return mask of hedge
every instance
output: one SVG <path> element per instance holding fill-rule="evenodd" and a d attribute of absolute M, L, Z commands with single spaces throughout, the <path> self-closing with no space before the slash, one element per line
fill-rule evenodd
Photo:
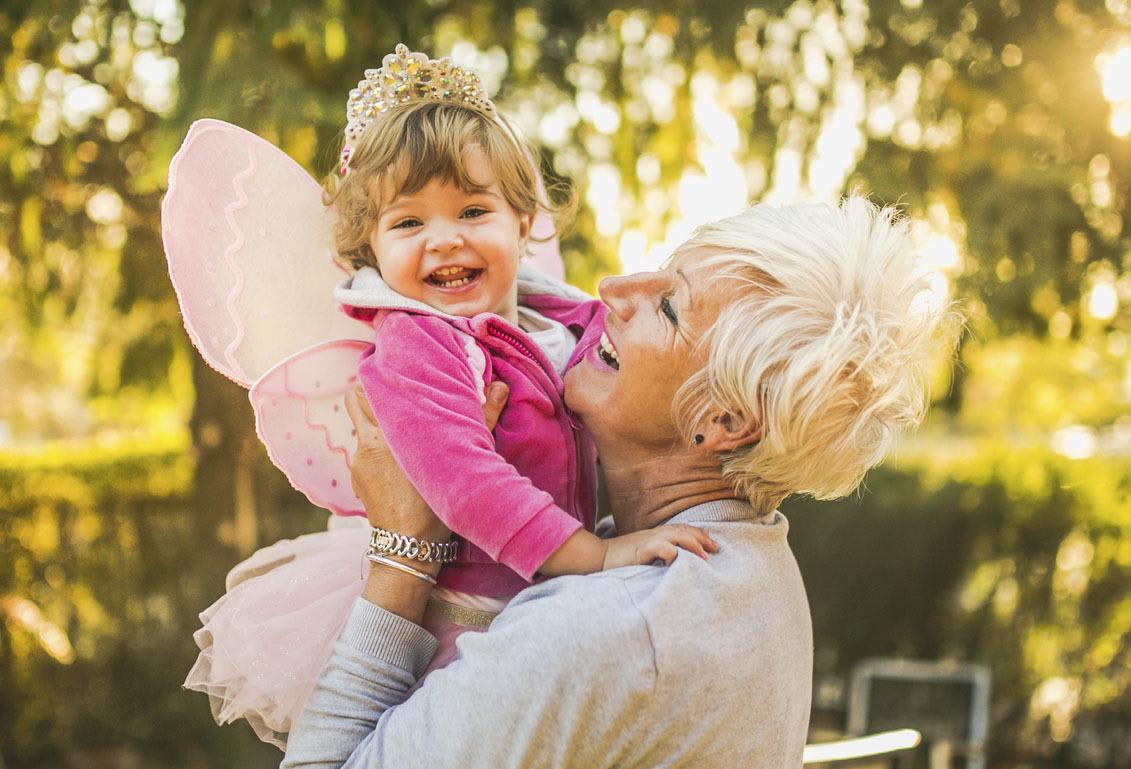
<path fill-rule="evenodd" d="M 834 721 L 841 716 L 843 686 L 855 662 L 876 655 L 985 662 L 993 671 L 990 766 L 1116 767 L 1131 753 L 1131 464 L 1117 457 L 1072 461 L 1043 450 L 980 442 L 905 453 L 901 459 L 870 474 L 864 492 L 832 504 L 794 498 L 783 507 L 791 522 L 790 539 L 807 584 L 814 619 L 817 717 Z M 203 696 L 179 688 L 196 652 L 191 640 L 197 613 L 220 594 L 225 571 L 241 557 L 233 542 L 230 512 L 195 494 L 193 458 L 186 440 L 180 436 L 146 443 L 58 447 L 31 454 L 0 454 L 0 510 L 7 535 L 0 544 L 0 755 L 9 767 L 268 767 L 277 765 L 279 752 L 258 742 L 244 724 L 216 728 Z M 325 518 L 275 477 L 263 457 L 258 456 L 260 543 L 315 530 Z"/>

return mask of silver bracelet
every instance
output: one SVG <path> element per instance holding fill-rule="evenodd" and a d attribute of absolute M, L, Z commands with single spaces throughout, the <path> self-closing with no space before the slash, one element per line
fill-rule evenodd
<path fill-rule="evenodd" d="M 369 553 L 366 557 L 372 562 L 377 563 L 416 577 L 425 581 L 432 585 L 436 585 L 437 581 L 433 576 L 409 566 L 377 554 Z"/>
<path fill-rule="evenodd" d="M 456 559 L 460 542 L 454 538 L 448 542 L 433 542 L 395 533 L 373 526 L 368 552 L 377 555 L 392 555 L 423 562 L 440 563 L 451 563 Z"/>

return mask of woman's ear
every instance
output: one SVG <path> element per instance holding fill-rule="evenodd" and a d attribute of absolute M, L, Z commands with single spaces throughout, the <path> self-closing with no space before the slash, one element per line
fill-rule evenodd
<path fill-rule="evenodd" d="M 756 417 L 719 409 L 710 411 L 699 425 L 692 445 L 710 453 L 718 453 L 741 448 L 758 442 L 762 436 L 762 425 L 760 420 Z"/>

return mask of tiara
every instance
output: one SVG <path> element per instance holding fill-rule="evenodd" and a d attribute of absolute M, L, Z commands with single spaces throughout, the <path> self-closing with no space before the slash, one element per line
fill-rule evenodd
<path fill-rule="evenodd" d="M 384 56 L 381 68 L 365 70 L 365 78 L 350 92 L 346 110 L 347 120 L 344 145 L 341 155 L 340 173 L 345 175 L 352 146 L 360 137 L 375 115 L 397 105 L 420 101 L 435 101 L 452 103 L 473 109 L 492 119 L 496 118 L 494 106 L 484 90 L 478 74 L 453 64 L 448 58 L 432 59 L 422 53 L 409 51 L 408 46 L 398 43 L 393 53 Z"/>

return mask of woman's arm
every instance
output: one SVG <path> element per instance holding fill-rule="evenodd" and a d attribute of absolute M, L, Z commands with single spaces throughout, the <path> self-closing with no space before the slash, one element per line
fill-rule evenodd
<path fill-rule="evenodd" d="M 546 593 L 505 614 L 486 632 L 461 643 L 462 657 L 432 677 L 411 697 L 407 696 L 435 652 L 436 641 L 418 625 L 432 585 L 416 577 L 374 563 L 364 591 L 303 714 L 290 735 L 283 768 L 393 767 L 400 769 L 484 768 L 527 763 L 593 769 L 613 763 L 616 753 L 607 742 L 609 733 L 634 744 L 636 724 L 591 717 L 595 701 L 609 714 L 639 714 L 652 692 L 655 663 L 645 625 L 620 582 L 598 581 L 568 595 L 554 595 L 547 585 L 537 589 Z M 368 508 L 372 524 L 441 542 L 449 535 L 396 465 L 363 396 L 347 395 L 347 408 L 358 430 L 358 450 L 351 465 L 355 493 Z M 493 426 L 506 401 L 506 387 L 497 382 L 488 389 L 484 411 L 488 426 Z"/>
<path fill-rule="evenodd" d="M 605 769 L 612 766 L 633 766 L 630 755 L 644 752 L 673 725 L 657 718 L 657 663 L 646 624 L 623 580 L 596 577 L 553 580 L 525 591 L 484 633 L 465 633 L 459 640 L 459 657 L 431 675 L 417 688 L 413 667 L 428 660 L 418 652 L 420 628 L 363 600 L 359 601 L 301 718 L 289 737 L 284 769 L 494 769 L 519 766 L 549 769 Z"/>
<path fill-rule="evenodd" d="M 447 542 L 452 532 L 433 513 L 413 485 L 395 462 L 368 402 L 360 388 L 347 393 L 345 405 L 357 432 L 358 448 L 351 464 L 353 489 L 368 512 L 369 524 L 394 532 L 433 542 Z M 419 625 L 432 585 L 411 575 L 377 564 L 371 570 L 361 597 L 380 607 Z M 493 431 L 507 399 L 507 387 L 497 381 L 488 388 L 483 413 L 487 429 Z M 434 577 L 440 570 L 440 563 L 412 561 L 389 556 Z"/>
<path fill-rule="evenodd" d="M 357 745 L 371 734 L 382 713 L 402 702 L 436 651 L 436 640 L 420 626 L 432 585 L 419 577 L 376 563 L 371 567 L 360 601 L 354 609 L 331 660 L 301 718 L 289 736 L 286 756 L 281 767 L 337 767 L 344 766 Z M 369 523 L 387 530 L 437 542 L 447 541 L 451 533 L 430 509 L 396 463 L 361 388 L 348 392 L 344 402 L 357 433 L 357 450 L 351 461 L 352 487 L 368 513 Z M 493 429 L 507 400 L 507 387 L 495 382 L 487 390 L 483 412 L 488 429 Z M 441 565 L 388 556 L 435 577 Z"/>

